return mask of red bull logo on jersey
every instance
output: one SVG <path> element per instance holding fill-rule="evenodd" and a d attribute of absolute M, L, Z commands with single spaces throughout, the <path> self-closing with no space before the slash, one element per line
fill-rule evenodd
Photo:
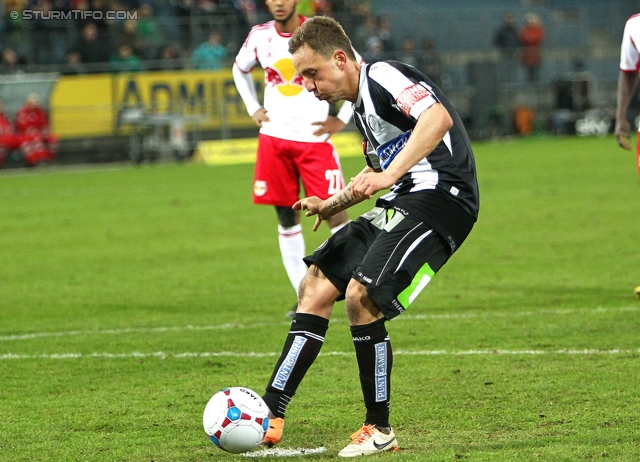
<path fill-rule="evenodd" d="M 268 66 L 265 70 L 265 85 L 277 88 L 280 93 L 285 96 L 295 96 L 304 90 L 302 77 L 296 74 L 291 58 L 283 58 L 275 63 L 272 68 Z"/>

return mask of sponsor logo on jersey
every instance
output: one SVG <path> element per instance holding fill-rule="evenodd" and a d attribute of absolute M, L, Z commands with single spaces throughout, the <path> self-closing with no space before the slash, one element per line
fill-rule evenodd
<path fill-rule="evenodd" d="M 396 101 L 399 108 L 405 115 L 410 116 L 411 110 L 416 103 L 421 100 L 427 97 L 431 96 L 431 93 L 420 84 L 415 84 L 407 88 L 400 93 L 397 98 Z"/>
<path fill-rule="evenodd" d="M 383 170 L 385 170 L 398 153 L 402 150 L 407 143 L 411 133 L 411 131 L 408 131 L 382 145 L 377 148 L 376 153 L 379 159 L 380 165 Z"/>
<path fill-rule="evenodd" d="M 376 370 L 375 374 L 376 390 L 376 402 L 382 402 L 387 400 L 387 347 L 385 342 L 375 344 L 376 360 Z"/>
<path fill-rule="evenodd" d="M 267 191 L 267 185 L 266 181 L 259 180 L 255 180 L 254 186 L 253 190 L 255 195 L 259 197 L 265 195 Z"/>
<path fill-rule="evenodd" d="M 272 384 L 273 387 L 279 390 L 284 391 L 287 382 L 300 354 L 302 348 L 307 340 L 305 337 L 300 336 L 296 336 L 286 357 L 280 367 Z"/>
<path fill-rule="evenodd" d="M 296 73 L 291 58 L 283 58 L 274 63 L 273 67 L 265 67 L 265 83 L 266 85 L 275 87 L 283 96 L 295 96 L 302 92 L 304 88 L 302 77 Z"/>

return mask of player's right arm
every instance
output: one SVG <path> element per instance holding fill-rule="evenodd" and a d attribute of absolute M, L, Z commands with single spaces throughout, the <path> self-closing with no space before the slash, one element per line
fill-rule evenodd
<path fill-rule="evenodd" d="M 258 99 L 251 72 L 258 63 L 256 46 L 254 42 L 256 38 L 253 29 L 237 54 L 232 70 L 232 73 L 237 90 L 245 105 L 248 113 L 252 118 L 258 127 L 261 127 L 263 122 L 268 122 L 269 120 L 267 113 Z"/>
<path fill-rule="evenodd" d="M 631 127 L 626 117 L 627 110 L 638 84 L 638 72 L 626 72 L 620 71 L 618 82 L 617 96 L 616 123 L 614 132 L 619 145 L 626 150 L 631 150 L 630 139 L 630 135 Z"/>
<path fill-rule="evenodd" d="M 313 231 L 317 230 L 323 220 L 327 220 L 338 213 L 343 211 L 367 199 L 368 198 L 361 195 L 357 197 L 352 190 L 351 182 L 344 187 L 344 188 L 325 200 L 322 200 L 315 196 L 308 197 L 298 201 L 293 206 L 293 210 L 306 210 L 306 217 L 315 216 L 317 217 L 313 227 Z M 357 178 L 361 175 L 375 171 L 371 167 L 367 166 L 355 177 Z"/>

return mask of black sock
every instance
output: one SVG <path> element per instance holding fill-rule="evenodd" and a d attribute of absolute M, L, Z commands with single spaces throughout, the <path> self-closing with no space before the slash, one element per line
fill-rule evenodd
<path fill-rule="evenodd" d="M 391 385 L 390 381 L 393 358 L 391 344 L 384 324 L 386 320 L 384 318 L 369 324 L 351 327 L 351 333 L 355 348 L 360 375 L 360 379 L 366 410 L 366 417 L 365 424 L 374 424 L 381 427 L 389 427 L 389 409 Z"/>
<path fill-rule="evenodd" d="M 303 313 L 296 313 L 293 320 L 280 357 L 275 367 L 263 398 L 274 416 L 283 418 L 288 404 L 291 398 L 295 393 L 310 366 L 312 365 L 321 349 L 328 326 L 329 321 L 319 316 Z"/>

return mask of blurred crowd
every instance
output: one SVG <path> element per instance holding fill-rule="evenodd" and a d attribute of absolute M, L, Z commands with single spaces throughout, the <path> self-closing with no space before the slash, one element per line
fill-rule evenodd
<path fill-rule="evenodd" d="M 4 0 L 4 14 L 0 30 L 0 74 L 13 74 L 46 67 L 67 74 L 79 74 L 93 72 L 134 72 L 144 70 L 197 69 L 218 69 L 231 66 L 234 56 L 251 26 L 271 19 L 262 0 Z M 369 0 L 300 0 L 299 13 L 308 16 L 320 14 L 334 16 L 342 23 L 353 40 L 355 46 L 368 61 L 390 58 L 398 59 L 422 68 L 439 83 L 441 66 L 433 38 L 404 38 L 400 40 L 393 36 L 389 17 L 375 15 Z M 31 19 L 24 19 L 26 10 L 31 12 Z M 69 20 L 56 11 L 72 16 Z"/>

